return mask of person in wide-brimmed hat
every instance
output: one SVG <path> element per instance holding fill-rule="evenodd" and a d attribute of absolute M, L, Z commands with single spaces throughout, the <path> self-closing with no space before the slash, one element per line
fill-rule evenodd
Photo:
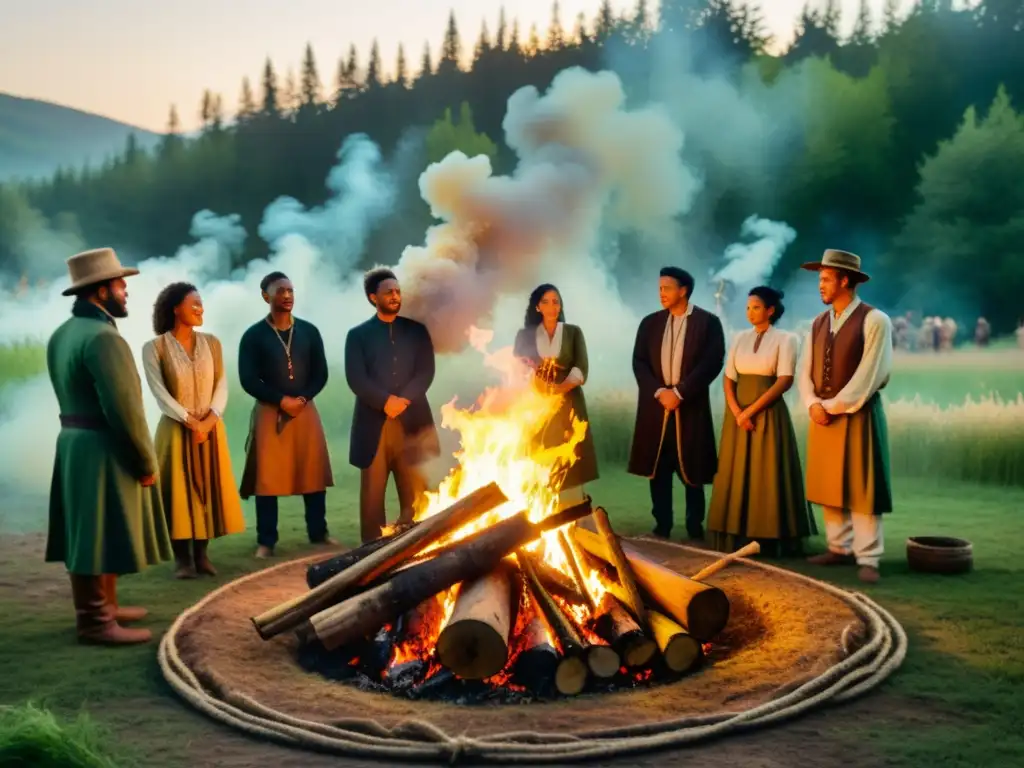
<path fill-rule="evenodd" d="M 170 541 L 156 484 L 157 462 L 143 407 L 141 383 L 130 348 L 117 330 L 116 320 L 128 316 L 126 279 L 139 271 L 122 265 L 110 247 L 78 253 L 67 261 L 71 285 L 62 294 L 75 297 L 72 314 L 50 337 L 47 349 L 48 372 L 60 407 L 61 429 L 57 441 L 50 500 L 46 562 L 64 562 L 70 575 L 80 643 L 118 645 L 150 641 L 150 630 L 121 626 L 146 617 L 146 609 L 117 605 L 117 577 L 171 559 Z"/>
<path fill-rule="evenodd" d="M 820 261 L 805 263 L 802 268 L 819 272 L 819 292 L 823 303 L 831 307 L 816 318 L 807 337 L 797 374 L 800 396 L 810 418 L 806 455 L 806 500 L 822 505 L 829 551 L 809 559 L 819 565 L 857 564 L 859 579 L 870 584 L 879 580 L 878 564 L 884 549 L 881 515 L 893 511 L 886 420 L 880 394 L 891 374 L 893 352 L 891 319 L 883 312 L 863 302 L 856 294 L 857 286 L 871 279 L 862 269 L 860 257 L 847 251 L 826 250 Z"/>

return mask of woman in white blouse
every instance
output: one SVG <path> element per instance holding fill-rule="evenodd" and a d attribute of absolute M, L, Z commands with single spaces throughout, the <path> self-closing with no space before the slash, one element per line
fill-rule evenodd
<path fill-rule="evenodd" d="M 194 330 L 203 323 L 203 304 L 196 287 L 185 282 L 168 285 L 155 301 L 153 317 L 154 338 L 143 347 L 143 363 L 147 382 L 163 414 L 154 438 L 158 461 L 160 491 L 177 564 L 176 578 L 193 578 L 199 573 L 217 575 L 206 550 L 210 539 L 245 530 L 241 502 L 233 474 L 222 416 L 227 403 L 228 391 L 221 345 L 217 337 Z"/>
<path fill-rule="evenodd" d="M 805 537 L 818 533 L 805 493 L 795 433 L 783 395 L 792 386 L 798 355 L 798 337 L 774 327 L 784 312 L 783 293 L 767 286 L 756 287 L 748 293 L 747 316 L 752 328 L 736 334 L 727 357 L 724 381 L 725 398 L 731 416 L 724 417 L 717 472 L 714 480 L 707 527 L 709 543 L 719 551 L 732 551 L 753 540 L 760 542 L 763 552 L 770 555 L 799 555 Z"/>
<path fill-rule="evenodd" d="M 542 284 L 531 293 L 525 315 L 524 327 L 517 332 L 513 353 L 533 368 L 538 381 L 551 392 L 564 397 L 559 411 L 544 428 L 540 439 L 546 448 L 567 444 L 572 431 L 572 415 L 587 424 L 585 437 L 576 447 L 577 461 L 569 468 L 561 488 L 560 502 L 563 507 L 584 501 L 584 483 L 598 479 L 597 458 L 583 390 L 589 368 L 585 338 L 580 327 L 566 323 L 560 291 L 553 284 Z"/>

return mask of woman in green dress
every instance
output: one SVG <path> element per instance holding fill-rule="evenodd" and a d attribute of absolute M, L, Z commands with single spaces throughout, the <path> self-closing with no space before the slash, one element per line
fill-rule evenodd
<path fill-rule="evenodd" d="M 757 286 L 748 293 L 747 316 L 752 328 L 736 334 L 727 357 L 724 381 L 725 400 L 732 417 L 725 416 L 719 450 L 719 463 L 713 486 L 707 527 L 709 543 L 719 551 L 730 552 L 756 539 L 766 555 L 799 555 L 805 538 L 818 532 L 806 497 L 793 424 L 783 394 L 792 387 L 798 354 L 798 337 L 774 327 L 784 312 L 783 293 L 767 286 Z"/>
<path fill-rule="evenodd" d="M 541 284 L 531 294 L 524 318 L 524 327 L 517 332 L 514 345 L 514 354 L 534 369 L 537 380 L 552 392 L 564 396 L 559 412 L 546 425 L 541 435 L 542 444 L 547 448 L 567 443 L 572 430 L 571 415 L 587 423 L 586 435 L 576 448 L 577 459 L 569 468 L 561 487 L 560 502 L 563 507 L 582 502 L 585 498 L 584 484 L 598 478 L 597 459 L 583 389 L 589 369 L 585 339 L 581 328 L 566 323 L 561 295 L 553 284 Z"/>

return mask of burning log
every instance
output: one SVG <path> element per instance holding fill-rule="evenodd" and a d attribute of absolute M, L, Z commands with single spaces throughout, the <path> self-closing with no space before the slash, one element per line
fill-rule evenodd
<path fill-rule="evenodd" d="M 592 517 L 610 558 L 609 562 L 616 568 L 619 582 L 625 591 L 627 599 L 624 601 L 642 627 L 647 625 L 646 610 L 634 577 L 633 571 L 611 526 L 604 508 L 598 507 L 593 510 Z"/>
<path fill-rule="evenodd" d="M 513 682 L 524 687 L 533 693 L 544 694 L 556 679 L 560 661 L 557 651 L 549 641 L 548 628 L 542 615 L 535 615 L 526 625 L 524 629 L 523 649 L 517 657 L 513 665 L 511 678 Z M 586 669 L 584 665 L 583 672 L 584 684 L 586 677 Z"/>
<path fill-rule="evenodd" d="M 479 680 L 495 675 L 503 669 L 508 659 L 510 631 L 512 627 L 512 580 L 510 567 L 504 561 L 494 570 L 471 582 L 465 582 L 461 585 L 451 617 L 438 637 L 437 650 L 439 662 L 461 678 Z"/>
<path fill-rule="evenodd" d="M 701 644 L 685 632 L 681 626 L 660 612 L 649 610 L 648 615 L 652 631 L 666 667 L 673 672 L 680 673 L 686 672 L 691 668 L 702 658 L 703 652 Z"/>
<path fill-rule="evenodd" d="M 303 641 L 317 637 L 327 649 L 332 649 L 356 640 L 427 598 L 460 582 L 468 582 L 482 577 L 495 568 L 505 556 L 541 535 L 544 531 L 561 526 L 588 513 L 588 504 L 556 514 L 536 524 L 530 523 L 525 511 L 492 525 L 480 535 L 435 558 L 395 573 L 386 581 L 314 614 L 304 621 L 298 629 Z M 387 546 L 348 570 L 354 571 L 377 555 L 388 552 Z M 429 518 L 413 531 L 423 531 L 434 518 Z M 334 578 L 343 578 L 347 571 Z"/>
<path fill-rule="evenodd" d="M 623 607 L 618 598 L 610 592 L 606 592 L 602 597 L 595 614 L 594 627 L 596 633 L 609 642 L 627 666 L 633 668 L 645 666 L 654 655 L 657 649 L 656 643 L 645 636 L 637 623 Z"/>
<path fill-rule="evenodd" d="M 697 640 L 706 641 L 716 636 L 726 625 L 729 615 L 729 601 L 722 590 L 703 583 L 694 581 L 658 563 L 627 542 L 621 542 L 620 547 L 636 577 L 638 583 L 667 614 L 678 622 Z M 579 524 L 573 527 L 574 540 L 586 552 L 610 564 L 615 565 L 605 541 L 599 534 Z"/>
<path fill-rule="evenodd" d="M 534 558 L 520 554 L 520 565 L 533 601 L 540 609 L 551 628 L 562 650 L 563 657 L 558 666 L 555 679 L 556 689 L 566 695 L 574 695 L 582 691 L 586 683 L 589 669 L 596 677 L 611 678 L 616 674 L 620 666 L 619 654 L 608 646 L 592 644 L 581 636 L 567 615 L 542 585 L 534 567 Z"/>
<path fill-rule="evenodd" d="M 589 606 L 594 613 L 598 610 L 598 605 L 589 590 L 582 574 L 582 570 L 575 547 L 564 530 L 559 530 L 557 534 L 564 556 L 567 561 L 575 587 L 581 597 Z"/>
<path fill-rule="evenodd" d="M 253 623 L 261 637 L 266 640 L 298 626 L 336 603 L 359 587 L 386 573 L 402 561 L 457 530 L 474 519 L 500 506 L 508 501 L 496 483 L 491 483 L 466 496 L 402 534 L 391 538 L 381 547 L 304 594 L 252 618 Z M 423 595 L 422 599 L 439 590 Z"/>
<path fill-rule="evenodd" d="M 400 528 L 388 536 L 382 536 L 365 544 L 309 566 L 307 570 L 306 579 L 307 585 L 310 589 L 314 588 L 373 553 L 418 524 L 414 523 Z"/>
<path fill-rule="evenodd" d="M 581 593 L 570 577 L 540 558 L 531 557 L 531 564 L 540 582 L 548 593 L 560 597 L 568 602 L 584 604 L 587 602 L 586 597 Z"/>

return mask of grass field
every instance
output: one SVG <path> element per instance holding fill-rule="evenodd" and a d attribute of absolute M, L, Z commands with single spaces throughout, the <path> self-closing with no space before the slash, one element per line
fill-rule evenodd
<path fill-rule="evenodd" d="M 897 511 L 886 519 L 887 552 L 882 564 L 883 581 L 870 592 L 908 628 L 911 649 L 902 670 L 864 704 L 818 716 L 805 728 L 797 722 L 752 742 L 748 757 L 766 766 L 774 744 L 786 738 L 807 738 L 805 766 L 869 765 L 962 767 L 1015 765 L 1023 754 L 1024 612 L 1020 595 L 1024 565 L 1015 550 L 1024 498 L 1024 359 L 1012 352 L 900 358 L 888 392 Z M 176 701 L 158 673 L 154 646 L 123 649 L 84 649 L 73 642 L 73 615 L 61 568 L 42 564 L 39 535 L 0 536 L 0 705 L 35 701 L 70 719 L 84 708 L 100 727 L 110 730 L 122 766 L 251 765 L 262 748 L 246 739 L 233 737 Z M 594 429 L 602 458 L 602 478 L 589 488 L 624 534 L 650 530 L 646 481 L 626 475 L 619 464 L 629 444 L 633 403 L 631 393 L 591 395 Z M 184 609 L 213 587 L 256 568 L 252 531 L 214 543 L 210 550 L 222 574 L 214 581 L 174 582 L 167 564 L 123 581 L 122 593 L 130 602 L 145 604 L 154 615 L 145 624 L 159 633 Z M 349 402 L 343 397 L 328 395 L 319 404 L 330 433 L 338 486 L 328 494 L 331 532 L 346 543 L 357 541 L 357 475 L 344 461 Z M 975 543 L 975 573 L 949 578 L 910 574 L 905 562 L 905 537 L 924 534 L 964 535 Z M 282 507 L 280 556 L 289 558 L 310 552 L 303 542 L 301 505 L 289 500 Z M 37 349 L 0 349 L 0 378 L 12 379 L 40 372 L 42 360 Z M 227 416 L 234 452 L 239 461 L 249 405 L 237 394 Z M 45 520 L 41 501 L 17 501 L 31 508 L 1 511 L 23 520 Z M 309 765 L 304 757 L 286 758 L 268 746 L 264 764 Z M 860 589 L 851 572 L 829 570 L 818 574 L 849 588 Z M 814 756 L 821 745 L 835 745 L 856 761 Z M 454 377 L 444 371 L 432 392 L 451 392 Z M 711 745 L 694 761 L 716 766 Z M 815 572 L 800 561 L 785 564 L 807 574 Z M 649 765 L 671 764 L 653 755 Z M 978 405 L 977 400 L 991 395 L 1001 398 Z M 433 393 L 435 408 L 445 399 Z M 337 375 L 332 390 L 344 387 Z M 462 380 L 463 395 L 473 389 Z M 4 741 L 0 733 L 0 766 Z"/>

